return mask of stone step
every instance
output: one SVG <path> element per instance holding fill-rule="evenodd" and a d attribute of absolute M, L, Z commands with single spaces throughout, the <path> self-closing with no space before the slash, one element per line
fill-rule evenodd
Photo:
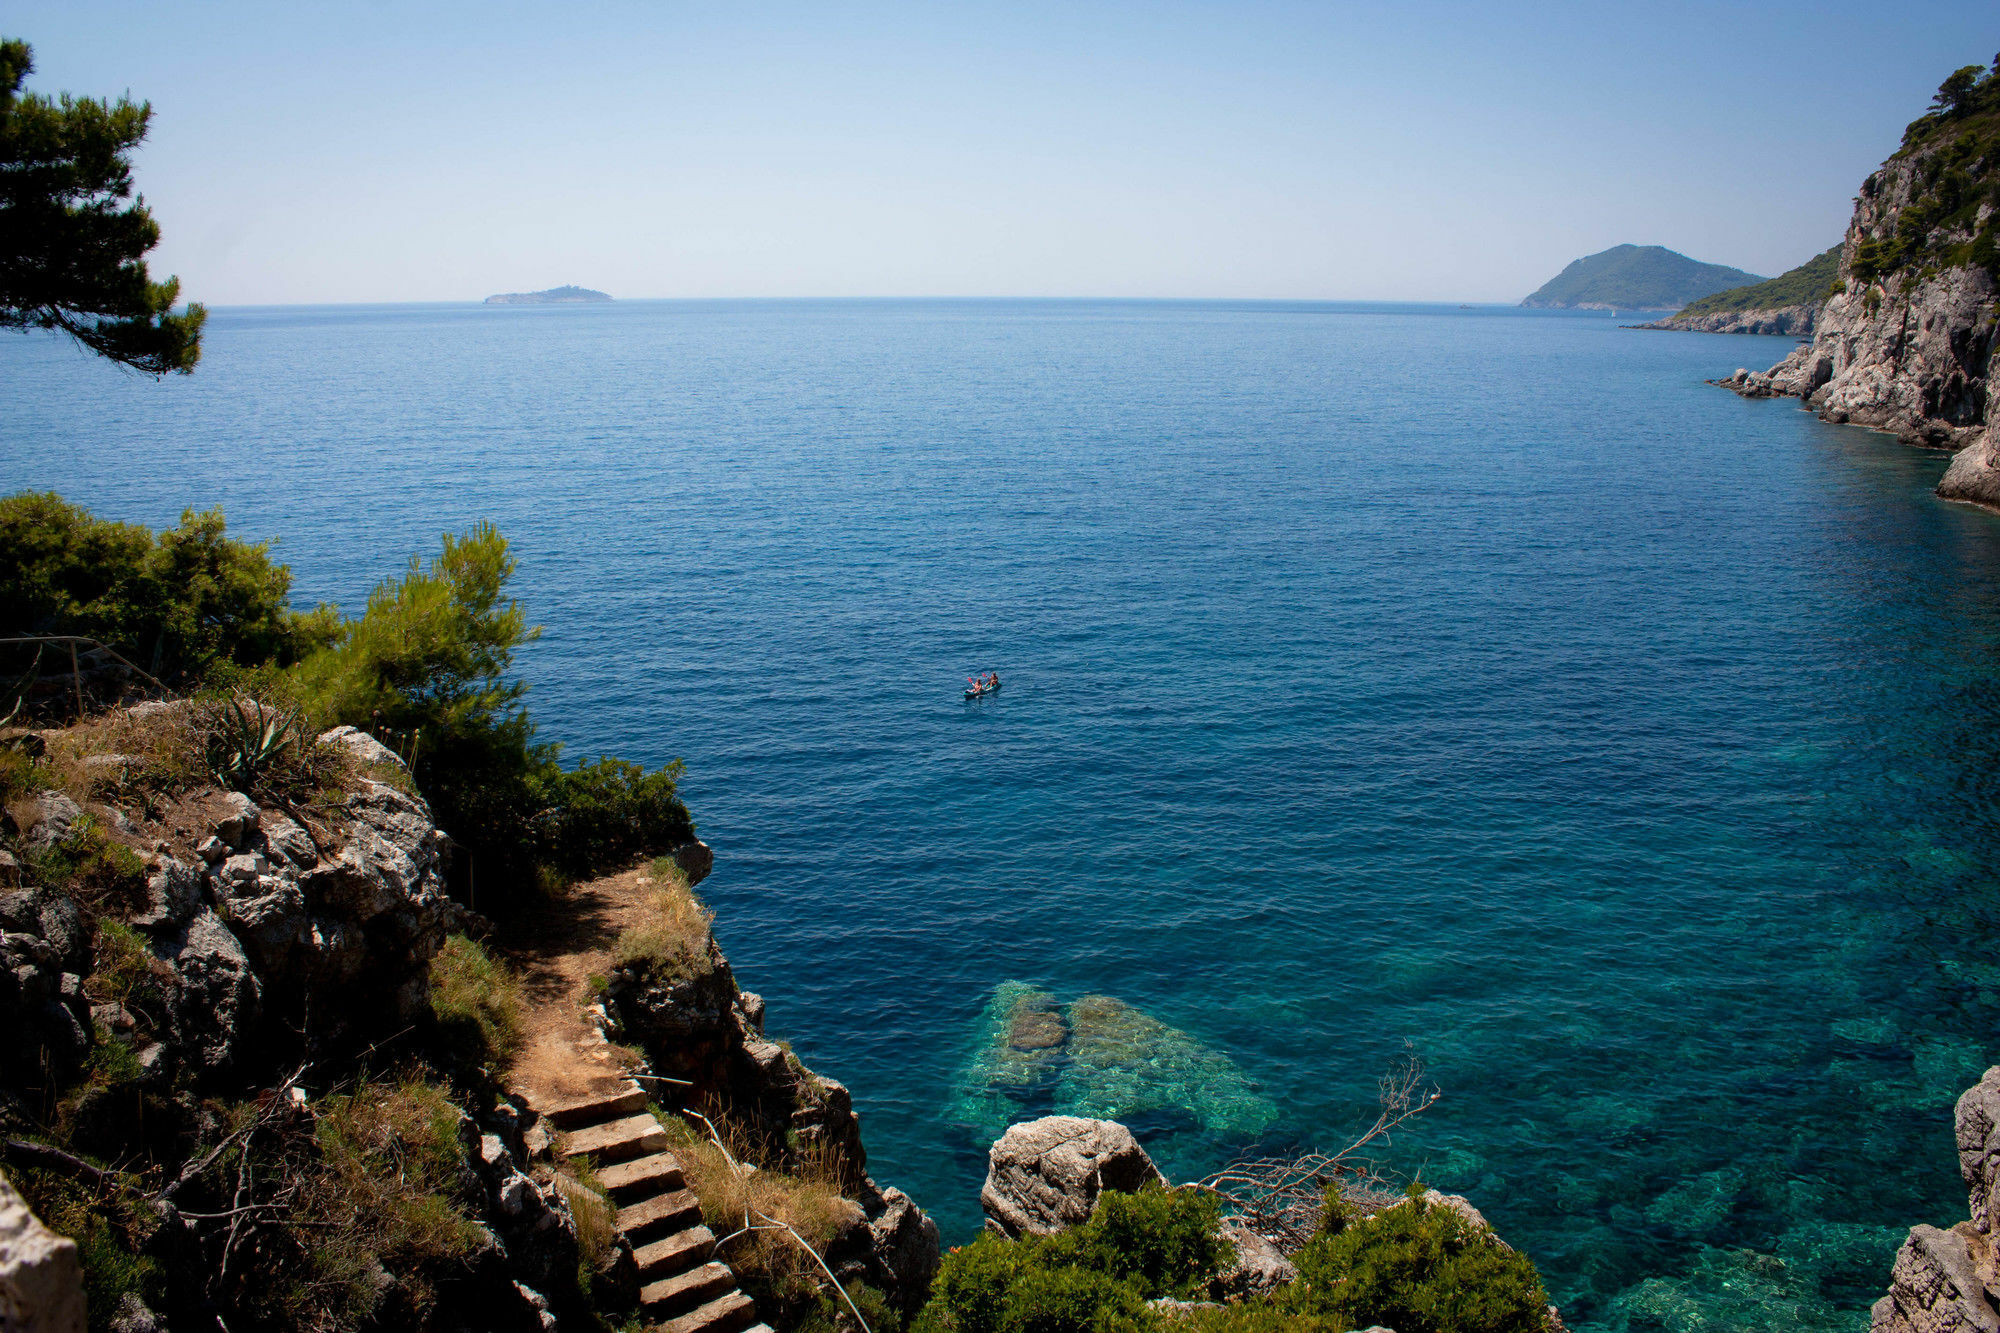
<path fill-rule="evenodd" d="M 602 1167 L 596 1173 L 606 1190 L 619 1202 L 629 1202 L 637 1198 L 681 1188 L 684 1180 L 679 1163 L 671 1153 L 657 1153 Z"/>
<path fill-rule="evenodd" d="M 648 1094 L 634 1081 L 610 1091 L 542 1104 L 529 1101 L 534 1110 L 558 1128 L 571 1129 L 625 1117 L 645 1109 Z"/>
<path fill-rule="evenodd" d="M 705 1261 L 714 1250 L 715 1236 L 704 1226 L 696 1225 L 636 1248 L 635 1256 L 642 1281 L 658 1278 Z"/>
<path fill-rule="evenodd" d="M 743 1333 L 774 1333 L 769 1325 L 760 1322 L 743 1331 Z"/>
<path fill-rule="evenodd" d="M 676 1275 L 644 1285 L 641 1294 L 641 1306 L 652 1317 L 661 1317 L 696 1306 L 720 1296 L 734 1288 L 736 1284 L 731 1270 L 724 1264 L 711 1261 Z"/>
<path fill-rule="evenodd" d="M 740 1291 L 732 1291 L 687 1313 L 658 1325 L 659 1333 L 735 1333 L 754 1319 L 754 1303 Z"/>
<path fill-rule="evenodd" d="M 607 1163 L 625 1160 L 663 1151 L 669 1142 L 666 1132 L 651 1114 L 640 1114 L 578 1129 L 565 1135 L 562 1151 L 565 1158 L 588 1155 Z"/>
<path fill-rule="evenodd" d="M 617 1210 L 614 1226 L 619 1232 L 635 1239 L 641 1234 L 680 1230 L 690 1223 L 699 1222 L 701 1216 L 699 1202 L 691 1192 L 681 1190 L 655 1196 Z"/>

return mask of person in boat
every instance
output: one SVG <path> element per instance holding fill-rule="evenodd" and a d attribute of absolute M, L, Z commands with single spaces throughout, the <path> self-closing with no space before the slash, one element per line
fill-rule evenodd
<path fill-rule="evenodd" d="M 988 673 L 988 689 L 997 689 L 1001 683 L 996 671 Z"/>

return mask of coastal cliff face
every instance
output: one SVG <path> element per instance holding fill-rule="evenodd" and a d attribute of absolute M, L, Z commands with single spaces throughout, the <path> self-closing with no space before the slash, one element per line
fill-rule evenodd
<path fill-rule="evenodd" d="M 1839 272 L 1843 287 L 1818 308 L 1811 340 L 1766 372 L 1740 371 L 1720 383 L 1748 397 L 1795 396 L 1819 411 L 1823 419 L 1890 431 L 1909 444 L 1956 451 L 1938 494 L 2000 508 L 2000 459 L 1995 456 L 1993 377 L 2000 309 L 1993 249 L 2000 167 L 2000 110 L 1983 107 L 1968 119 L 1934 114 L 1911 125 L 1902 149 L 1864 182 L 1842 247 Z"/>

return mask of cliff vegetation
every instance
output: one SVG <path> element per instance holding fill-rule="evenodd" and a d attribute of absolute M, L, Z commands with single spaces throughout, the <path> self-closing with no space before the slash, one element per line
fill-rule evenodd
<path fill-rule="evenodd" d="M 1680 318 L 1758 310 L 1774 310 L 1797 305 L 1817 305 L 1843 286 L 1840 270 L 1841 245 L 1835 245 L 1807 262 L 1773 279 L 1716 293 L 1691 302 L 1678 313 Z"/>

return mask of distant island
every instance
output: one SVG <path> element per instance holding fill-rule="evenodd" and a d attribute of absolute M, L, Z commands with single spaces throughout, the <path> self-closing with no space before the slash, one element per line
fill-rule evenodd
<path fill-rule="evenodd" d="M 484 304 L 544 304 L 609 302 L 614 298 L 603 292 L 572 285 L 566 285 L 537 292 L 500 294 L 487 297 Z"/>
<path fill-rule="evenodd" d="M 1843 288 L 1840 267 L 1843 245 L 1837 244 L 1806 263 L 1768 281 L 1726 290 L 1692 302 L 1673 315 L 1640 328 L 1751 334 L 1811 335 L 1814 331 L 1819 308 L 1826 299 Z"/>
<path fill-rule="evenodd" d="M 1732 267 L 1703 263 L 1662 247 L 1624 244 L 1575 261 L 1521 303 L 1523 307 L 1622 310 L 1677 310 L 1700 298 L 1732 288 L 1763 282 L 1765 278 Z"/>

